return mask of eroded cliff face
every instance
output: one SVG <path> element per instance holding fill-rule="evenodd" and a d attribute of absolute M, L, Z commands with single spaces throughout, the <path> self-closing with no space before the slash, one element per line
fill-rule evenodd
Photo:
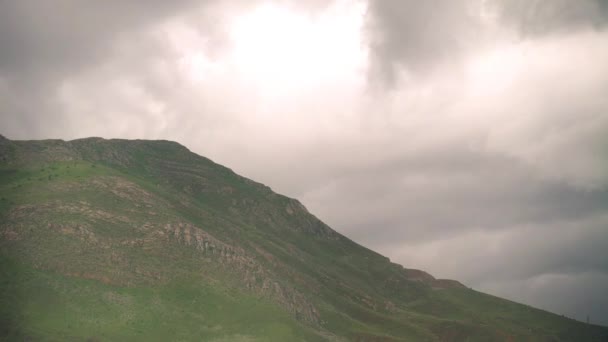
<path fill-rule="evenodd" d="M 204 256 L 206 261 L 212 262 L 223 268 L 224 272 L 230 273 L 237 281 L 237 286 L 257 296 L 268 299 L 278 304 L 292 314 L 297 319 L 316 326 L 319 322 L 319 312 L 311 302 L 301 293 L 285 282 L 281 281 L 281 277 L 273 271 L 272 267 L 266 267 L 253 256 L 242 248 L 225 243 L 215 238 L 208 233 L 199 228 L 189 224 L 180 222 L 172 224 L 168 223 L 159 234 L 184 246 L 193 248 Z M 264 254 L 268 253 L 258 247 L 257 252 Z"/>

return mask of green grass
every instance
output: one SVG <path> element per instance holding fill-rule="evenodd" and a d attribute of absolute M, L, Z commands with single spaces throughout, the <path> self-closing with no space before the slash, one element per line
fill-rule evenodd
<path fill-rule="evenodd" d="M 171 142 L 86 139 L 69 142 L 55 141 L 0 141 L 5 163 L 0 165 L 0 340 L 80 341 L 84 340 L 177 341 L 314 341 L 318 340 L 467 341 L 511 340 L 522 341 L 606 341 L 608 330 L 463 288 L 433 289 L 431 284 L 411 280 L 400 266 L 332 231 L 295 202 Z M 220 245 L 228 246 L 231 257 L 196 246 L 195 235 L 201 232 Z"/>
<path fill-rule="evenodd" d="M 285 312 L 269 302 L 220 287 L 209 286 L 200 278 L 175 279 L 161 286 L 139 287 L 124 287 L 114 286 L 91 280 L 68 277 L 49 271 L 33 270 L 4 257 L 1 261 L 3 280 L 0 285 L 3 302 L 0 312 L 0 319 L 4 324 L 3 336 L 7 341 L 28 337 L 44 340 L 63 340 L 93 338 L 105 340 L 156 341 L 178 341 L 211 340 L 236 336 L 257 341 L 283 341 L 314 340 L 316 336 L 295 321 Z"/>

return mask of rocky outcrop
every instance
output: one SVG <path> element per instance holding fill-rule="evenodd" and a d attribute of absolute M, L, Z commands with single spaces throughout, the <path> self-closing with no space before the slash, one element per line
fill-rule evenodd
<path fill-rule="evenodd" d="M 438 289 L 459 288 L 465 288 L 467 287 L 458 281 L 450 279 L 436 279 L 431 285 L 433 288 Z"/>
<path fill-rule="evenodd" d="M 288 311 L 299 320 L 314 325 L 319 324 L 320 318 L 319 312 L 311 302 L 301 293 L 285 283 L 279 281 L 280 277 L 276 276 L 274 272 L 264 267 L 261 263 L 242 248 L 233 246 L 221 241 L 205 231 L 189 223 L 179 222 L 164 225 L 162 235 L 166 238 L 188 247 L 196 248 L 204 257 L 211 258 L 226 269 L 226 271 L 231 272 L 240 279 L 239 283 L 242 288 L 260 297 L 268 299 L 276 303 Z"/>
<path fill-rule="evenodd" d="M 420 270 L 414 269 L 407 269 L 403 268 L 404 272 L 407 279 L 414 281 L 417 281 L 425 283 L 436 289 L 459 288 L 466 288 L 463 284 L 455 280 L 445 279 L 437 279 L 428 273 Z"/>

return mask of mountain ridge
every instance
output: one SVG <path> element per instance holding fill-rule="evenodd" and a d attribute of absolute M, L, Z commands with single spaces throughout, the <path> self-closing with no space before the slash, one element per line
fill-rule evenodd
<path fill-rule="evenodd" d="M 185 307 L 181 324 L 185 341 L 204 336 L 210 339 L 275 340 L 435 340 L 536 338 L 550 340 L 575 340 L 581 336 L 598 341 L 608 335 L 605 328 L 590 326 L 539 310 L 476 292 L 454 280 L 438 279 L 421 270 L 405 268 L 339 234 L 313 215 L 297 200 L 275 193 L 267 186 L 238 175 L 230 169 L 192 152 L 181 144 L 166 140 L 159 141 L 92 138 L 69 140 L 11 140 L 1 137 L 0 145 L 2 203 L 0 207 L 3 268 L 17 272 L 7 279 L 20 279 L 22 272 L 48 285 L 47 297 L 62 303 L 65 315 L 83 311 L 91 317 L 107 317 L 88 306 L 84 309 L 74 308 L 52 284 L 62 283 L 67 292 L 85 303 L 97 300 L 118 313 L 128 305 L 157 303 L 164 308 Z M 24 312 L 24 317 L 37 316 L 36 302 L 9 299 L 20 280 L 4 283 L 2 300 L 11 310 L 3 311 L 0 319 L 9 338 L 28 336 L 43 339 L 75 329 L 73 338 L 88 337 L 102 339 L 124 338 L 145 340 L 151 336 L 141 327 L 126 333 L 89 322 L 81 322 L 82 331 L 66 326 L 65 322 L 38 323 L 19 318 L 15 311 Z M 238 314 L 242 301 L 256 308 L 244 321 L 261 319 L 258 313 L 269 313 L 269 321 L 255 326 L 244 326 L 227 318 L 216 321 L 207 317 L 223 310 Z M 133 308 L 134 326 L 145 326 L 155 319 Z M 94 291 L 90 297 L 80 297 L 81 281 L 94 282 L 89 287 L 108 286 Z M 217 310 L 186 304 L 191 299 L 206 302 L 221 301 Z M 542 323 L 538 327 L 511 316 L 513 312 Z M 186 328 L 207 321 L 221 327 L 217 329 Z M 139 298 L 147 290 L 152 298 Z M 57 255 L 56 250 L 66 250 L 65 254 Z M 168 300 L 161 295 L 168 290 Z M 480 307 L 488 312 L 476 313 Z"/>

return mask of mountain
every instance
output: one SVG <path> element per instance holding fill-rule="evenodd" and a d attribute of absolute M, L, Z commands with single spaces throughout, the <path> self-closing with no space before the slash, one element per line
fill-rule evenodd
<path fill-rule="evenodd" d="M 607 341 L 608 328 L 588 324 L 471 290 L 457 281 L 437 279 L 425 272 L 401 266 L 337 233 L 306 210 L 299 201 L 275 193 L 268 187 L 238 175 L 228 169 L 194 153 L 175 142 L 164 141 L 84 139 L 72 140 L 12 141 L 0 136 L 0 340 L 41 341 L 464 341 Z"/>

